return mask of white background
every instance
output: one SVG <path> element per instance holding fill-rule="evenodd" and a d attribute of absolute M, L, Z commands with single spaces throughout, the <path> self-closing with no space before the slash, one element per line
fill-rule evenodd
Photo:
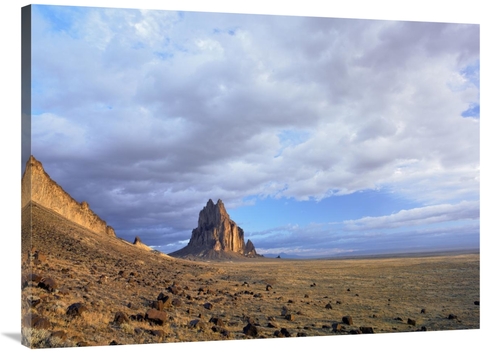
<path fill-rule="evenodd" d="M 132 352 L 138 349 L 145 352 L 158 352 L 167 350 L 171 352 L 218 352 L 293 351 L 328 350 L 369 351 L 436 352 L 442 351 L 455 352 L 487 352 L 497 350 L 490 340 L 496 338 L 499 312 L 496 291 L 498 260 L 498 234 L 496 201 L 499 195 L 496 184 L 498 180 L 497 133 L 499 114 L 496 84 L 499 80 L 498 67 L 500 60 L 498 53 L 498 35 L 500 28 L 495 3 L 485 0 L 448 2 L 443 0 L 397 1 L 354 0 L 348 1 L 322 1 L 318 0 L 298 1 L 255 0 L 251 1 L 195 0 L 135 1 L 82 1 L 43 1 L 38 4 L 111 7 L 265 14 L 322 16 L 335 17 L 469 23 L 480 24 L 481 38 L 481 296 L 481 325 L 479 330 L 344 336 L 340 337 L 297 338 L 151 345 L 77 348 L 78 351 Z M 0 195 L 0 234 L 2 243 L 0 247 L 1 268 L 0 277 L 0 349 L 5 352 L 15 352 L 28 349 L 20 345 L 20 323 L 21 319 L 20 290 L 20 193 L 21 163 L 21 7 L 31 4 L 24 1 L 10 1 L 2 4 L 0 23 L 2 27 L 1 56 L 1 113 L 2 123 L 0 131 L 2 177 Z"/>

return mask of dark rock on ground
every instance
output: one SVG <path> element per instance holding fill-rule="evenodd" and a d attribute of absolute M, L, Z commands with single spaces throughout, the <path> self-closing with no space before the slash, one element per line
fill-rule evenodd
<path fill-rule="evenodd" d="M 372 327 L 359 327 L 359 330 L 364 334 L 369 334 L 374 333 L 374 331 Z"/>
<path fill-rule="evenodd" d="M 416 320 L 409 318 L 408 318 L 407 322 L 409 325 L 416 326 Z"/>
<path fill-rule="evenodd" d="M 182 304 L 182 300 L 178 298 L 173 298 L 175 299 L 172 299 L 171 305 L 177 307 L 181 306 Z"/>
<path fill-rule="evenodd" d="M 212 317 L 209 321 L 211 323 L 212 323 L 217 326 L 223 327 L 224 325 L 224 323 L 222 319 L 216 317 Z"/>
<path fill-rule="evenodd" d="M 58 288 L 58 284 L 57 283 L 54 279 L 49 277 L 50 278 L 44 278 L 38 283 L 38 287 L 39 287 L 49 292 L 53 292 Z"/>
<path fill-rule="evenodd" d="M 122 325 L 120 324 L 125 323 L 129 322 L 129 317 L 128 319 L 127 315 L 122 312 L 118 312 L 114 314 L 116 315 L 115 316 L 113 322 L 115 324 Z"/>
<path fill-rule="evenodd" d="M 340 323 L 336 322 L 335 322 L 332 324 L 333 332 L 338 332 L 342 330 L 342 327 Z"/>
<path fill-rule="evenodd" d="M 81 316 L 81 315 L 83 312 L 88 310 L 86 306 L 82 303 L 73 303 L 75 304 L 71 304 L 67 309 L 66 313 L 67 315 L 75 317 L 76 316 Z"/>
<path fill-rule="evenodd" d="M 153 301 L 151 306 L 155 309 L 161 311 L 164 309 L 164 302 L 160 300 L 157 300 Z"/>
<path fill-rule="evenodd" d="M 148 330 L 148 333 L 152 335 L 152 336 L 156 336 L 157 337 L 163 338 L 165 335 L 164 331 L 160 330 Z"/>
<path fill-rule="evenodd" d="M 344 324 L 351 325 L 353 324 L 353 321 L 351 316 L 344 316 L 343 318 L 342 316 L 342 321 Z"/>
<path fill-rule="evenodd" d="M 248 336 L 255 337 L 258 335 L 258 329 L 255 325 L 248 323 L 243 329 L 243 333 Z"/>
<path fill-rule="evenodd" d="M 203 330 L 206 328 L 206 324 L 200 319 L 195 319 L 189 322 L 189 326 L 190 328 L 194 328 L 198 329 Z"/>
<path fill-rule="evenodd" d="M 280 329 L 281 334 L 285 337 L 291 337 L 291 333 L 287 330 L 289 329 L 283 328 Z"/>
<path fill-rule="evenodd" d="M 155 309 L 151 309 L 146 312 L 145 318 L 146 320 L 158 325 L 164 325 L 167 319 L 167 314 L 164 312 Z"/>

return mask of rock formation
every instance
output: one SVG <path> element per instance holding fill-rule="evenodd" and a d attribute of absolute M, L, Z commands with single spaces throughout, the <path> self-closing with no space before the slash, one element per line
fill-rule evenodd
<path fill-rule="evenodd" d="M 250 240 L 248 240 L 245 246 L 244 251 L 244 255 L 248 257 L 256 257 L 261 255 L 258 255 L 255 248 L 253 244 Z"/>
<path fill-rule="evenodd" d="M 219 199 L 216 205 L 211 199 L 207 203 L 207 205 L 199 212 L 198 227 L 193 229 L 190 241 L 186 247 L 170 254 L 171 256 L 180 257 L 224 258 L 234 258 L 239 256 L 254 257 L 261 256 L 256 253 L 254 245 L 249 240 L 245 246 L 243 229 L 237 226 L 235 222 L 231 220 L 224 206 L 223 202 Z"/>
<path fill-rule="evenodd" d="M 41 163 L 32 156 L 27 161 L 25 170 L 22 179 L 21 194 L 22 207 L 29 206 L 30 202 L 34 202 L 51 210 L 59 214 L 67 219 L 84 227 L 96 233 L 111 236 L 116 236 L 113 228 L 109 226 L 90 209 L 88 203 L 84 201 L 79 203 L 75 200 L 67 193 L 54 181 L 50 177 L 44 170 Z"/>

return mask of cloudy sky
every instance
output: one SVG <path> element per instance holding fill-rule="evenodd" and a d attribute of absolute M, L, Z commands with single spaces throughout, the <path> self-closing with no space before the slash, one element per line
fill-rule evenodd
<path fill-rule="evenodd" d="M 137 235 L 147 244 L 167 253 L 185 246 L 197 224 L 198 213 L 209 199 L 222 199 L 229 213 L 255 245 L 258 252 L 269 256 L 281 253 L 305 256 L 321 256 L 469 248 L 479 248 L 479 25 L 286 16 L 163 11 L 35 5 L 32 14 L 32 154 L 42 162 L 48 174 L 78 201 L 85 201 L 124 239 L 131 240 Z"/>

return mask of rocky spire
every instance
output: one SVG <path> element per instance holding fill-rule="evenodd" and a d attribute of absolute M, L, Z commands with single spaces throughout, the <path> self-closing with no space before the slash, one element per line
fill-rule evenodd
<path fill-rule="evenodd" d="M 198 227 L 193 229 L 190 241 L 186 247 L 175 252 L 169 255 L 183 257 L 195 256 L 200 257 L 228 258 L 234 255 L 242 256 L 254 257 L 258 256 L 252 243 L 250 242 L 245 245 L 243 229 L 238 226 L 229 216 L 222 201 L 219 199 L 215 204 L 210 198 L 205 207 L 200 211 L 198 221 Z"/>
<path fill-rule="evenodd" d="M 199 212 L 198 227 L 192 231 L 191 239 L 188 245 L 199 247 L 206 247 L 218 251 L 231 251 L 243 254 L 244 250 L 244 233 L 242 229 L 237 226 L 235 222 L 231 220 L 224 206 L 223 202 L 219 199 L 216 205 L 210 198 L 205 207 Z"/>

